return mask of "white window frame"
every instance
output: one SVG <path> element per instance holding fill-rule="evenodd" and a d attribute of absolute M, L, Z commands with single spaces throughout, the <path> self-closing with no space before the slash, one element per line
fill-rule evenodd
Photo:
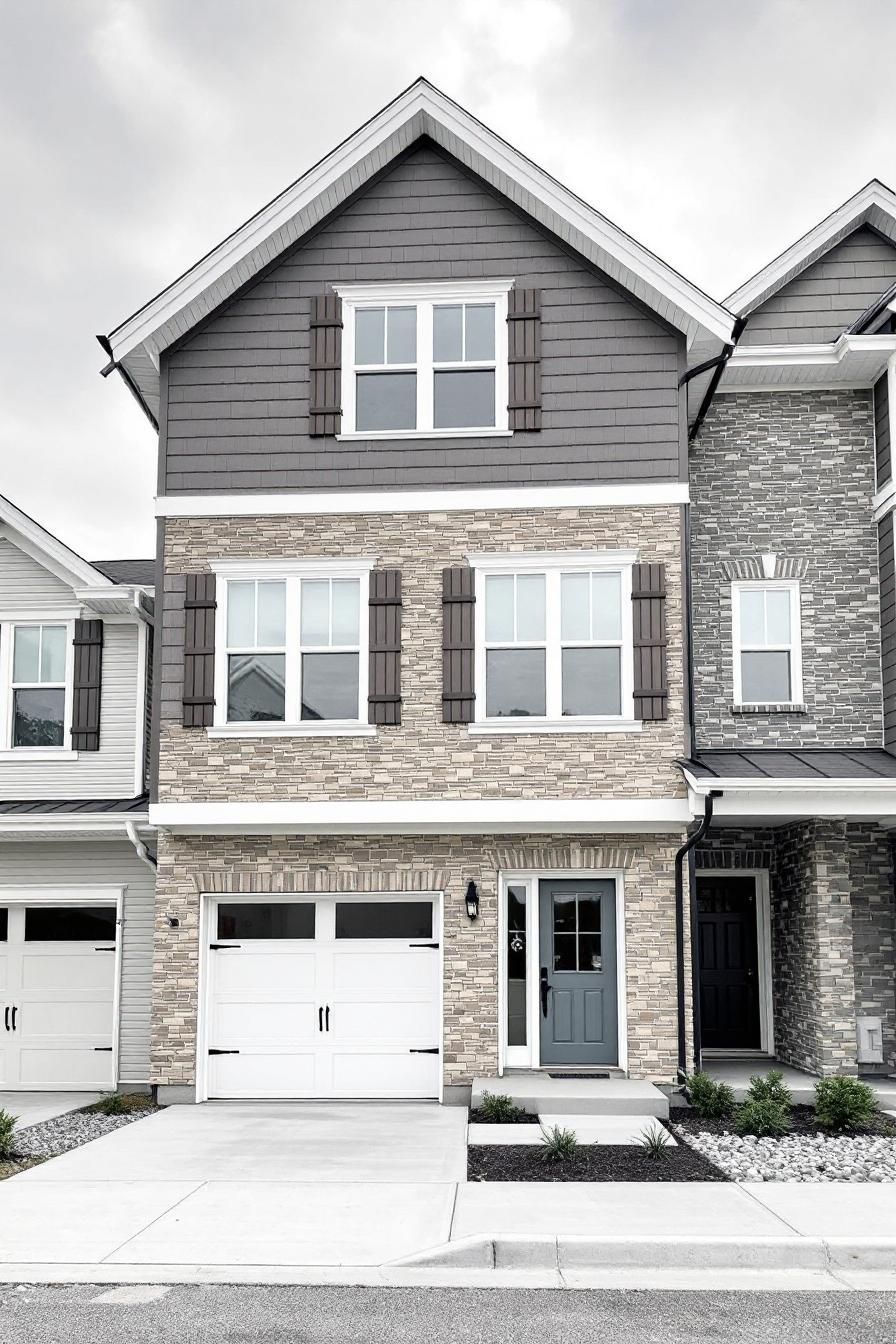
<path fill-rule="evenodd" d="M 0 613 L 0 757 L 19 760 L 34 760 L 77 759 L 78 754 L 71 746 L 71 722 L 73 698 L 74 660 L 74 623 L 78 613 L 73 611 L 51 613 L 23 611 L 19 612 Z M 63 744 L 59 746 L 13 746 L 13 713 L 14 709 L 13 676 L 15 631 L 18 626 L 60 626 L 64 628 L 66 644 L 64 683 L 43 683 L 46 687 L 58 689 L 64 686 L 63 733 Z"/>
<path fill-rule="evenodd" d="M 422 438 L 495 437 L 510 435 L 508 407 L 508 334 L 507 329 L 508 293 L 514 281 L 501 279 L 485 281 L 466 280 L 426 284 L 397 283 L 334 287 L 343 304 L 342 376 L 341 381 L 342 432 L 336 437 L 341 440 L 381 440 Z M 440 304 L 493 304 L 495 308 L 495 360 L 460 364 L 453 362 L 433 364 L 433 307 Z M 489 369 L 495 368 L 495 426 L 433 429 L 433 394 L 434 372 L 440 369 Z M 415 306 L 417 310 L 417 356 L 415 364 L 357 366 L 354 361 L 355 341 L 355 313 L 360 308 L 377 308 L 391 306 Z M 358 372 L 410 372 L 417 372 L 417 428 L 405 430 L 358 431 L 355 427 L 356 377 Z"/>
<path fill-rule="evenodd" d="M 468 561 L 475 571 L 475 719 L 467 729 L 472 734 L 489 734 L 605 732 L 641 732 L 641 722 L 634 717 L 634 680 L 632 590 L 632 565 L 639 560 L 638 550 L 543 553 L 492 553 L 468 555 Z M 546 628 L 544 641 L 524 642 L 512 647 L 546 647 L 546 716 L 487 718 L 486 713 L 485 579 L 491 575 L 515 575 L 541 573 L 545 575 Z M 619 573 L 621 612 L 621 714 L 597 716 L 562 716 L 562 648 L 616 646 L 617 641 L 589 641 L 563 640 L 561 629 L 561 574 L 592 573 Z"/>
<path fill-rule="evenodd" d="M 217 561 L 211 564 L 217 579 L 217 603 L 215 621 L 215 700 L 213 725 L 207 730 L 209 737 L 348 736 L 376 736 L 376 727 L 368 722 L 369 627 L 367 617 L 370 571 L 376 562 L 369 558 L 346 559 L 311 558 L 300 560 Z M 287 716 L 292 708 L 298 717 L 277 721 L 228 721 L 228 669 L 227 616 L 229 584 L 248 581 L 282 581 L 285 585 L 286 649 L 270 648 L 270 652 L 285 653 L 285 699 Z M 357 652 L 359 664 L 358 717 L 354 719 L 304 720 L 299 717 L 301 711 L 301 658 L 303 652 Z M 359 642 L 357 646 L 303 646 L 301 642 L 301 585 L 303 580 L 327 580 L 356 579 L 359 586 Z"/>
<path fill-rule="evenodd" d="M 803 693 L 800 580 L 738 580 L 731 585 L 733 687 L 734 705 L 739 706 L 778 704 L 799 707 L 803 705 Z M 791 638 L 789 643 L 763 644 L 743 643 L 741 633 L 741 594 L 746 591 L 767 591 L 771 590 L 786 591 L 790 596 L 790 622 Z M 790 700 L 770 702 L 744 700 L 743 695 L 741 659 L 743 652 L 786 652 L 790 653 L 791 695 Z"/>

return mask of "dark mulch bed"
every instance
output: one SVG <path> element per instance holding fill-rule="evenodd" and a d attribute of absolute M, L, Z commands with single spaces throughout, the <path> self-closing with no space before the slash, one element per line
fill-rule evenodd
<path fill-rule="evenodd" d="M 664 1157 L 653 1160 L 638 1146 L 590 1145 L 580 1147 L 574 1157 L 564 1161 L 543 1161 L 541 1146 L 474 1146 L 468 1148 L 468 1180 L 500 1182 L 514 1181 L 537 1182 L 722 1182 L 730 1180 L 725 1174 L 694 1149 L 680 1142 L 678 1147 L 668 1149 Z"/>
<path fill-rule="evenodd" d="M 509 1124 L 538 1124 L 538 1115 L 522 1110 L 517 1114 L 498 1121 L 478 1109 L 471 1109 L 469 1118 L 471 1123 L 490 1124 L 500 1123 Z"/>
<path fill-rule="evenodd" d="M 716 1135 L 733 1134 L 737 1132 L 733 1120 L 721 1120 L 701 1119 L 691 1108 L 677 1107 L 671 1111 L 670 1124 L 679 1126 L 688 1133 L 697 1133 L 704 1132 Z M 792 1127 L 790 1131 L 791 1135 L 818 1135 L 831 1136 L 837 1132 L 822 1128 L 817 1124 L 815 1107 L 800 1105 L 792 1107 Z M 896 1123 L 888 1116 L 881 1114 L 877 1119 L 873 1128 L 864 1132 L 892 1137 L 896 1135 Z"/>

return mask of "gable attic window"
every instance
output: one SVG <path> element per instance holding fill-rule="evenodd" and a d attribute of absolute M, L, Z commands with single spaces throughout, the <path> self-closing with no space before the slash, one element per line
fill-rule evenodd
<path fill-rule="evenodd" d="M 343 438 L 455 437 L 509 434 L 508 419 L 507 296 L 511 281 L 468 281 L 425 285 L 378 285 L 336 288 L 343 305 L 344 358 L 342 376 Z"/>

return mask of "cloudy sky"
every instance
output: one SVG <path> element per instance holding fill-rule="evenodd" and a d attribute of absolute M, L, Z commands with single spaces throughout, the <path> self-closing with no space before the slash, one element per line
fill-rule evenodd
<path fill-rule="evenodd" d="M 108 332 L 421 73 L 715 297 L 722 297 L 874 175 L 896 185 L 892 68 L 896 16 L 892 0 L 424 0 L 0 0 L 0 171 L 3 188 L 0 259 L 0 490 L 89 558 L 153 553 L 154 435 L 119 379 L 98 377 L 104 359 L 94 333 Z"/>

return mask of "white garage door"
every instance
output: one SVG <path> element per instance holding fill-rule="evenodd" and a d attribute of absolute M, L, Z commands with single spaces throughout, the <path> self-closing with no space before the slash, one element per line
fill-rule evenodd
<path fill-rule="evenodd" d="M 213 901 L 210 914 L 208 1057 L 208 1095 L 215 1098 L 273 1097 L 437 1098 L 440 1072 L 439 955 L 433 899 L 327 899 L 251 902 Z"/>
<path fill-rule="evenodd" d="M 107 1090 L 114 1085 L 114 1005 L 116 962 L 116 906 L 0 905 L 0 1089 L 40 1090 L 45 1089 Z"/>

